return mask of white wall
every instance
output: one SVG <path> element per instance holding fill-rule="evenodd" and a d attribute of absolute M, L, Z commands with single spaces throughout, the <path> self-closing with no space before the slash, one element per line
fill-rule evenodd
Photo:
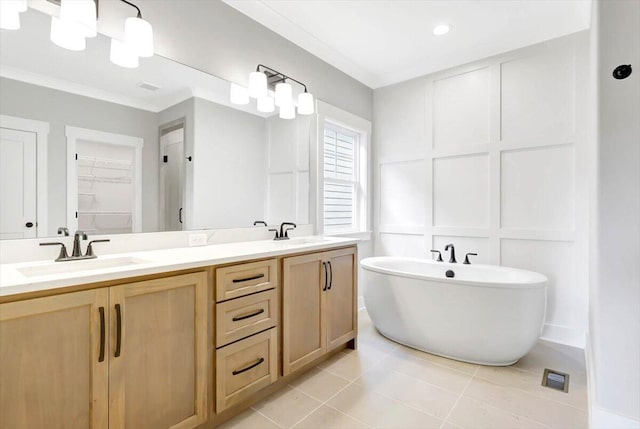
<path fill-rule="evenodd" d="M 461 263 L 466 252 L 476 252 L 473 262 L 507 265 L 541 272 L 549 277 L 547 316 L 543 337 L 583 348 L 587 321 L 587 231 L 586 140 L 587 34 L 583 32 L 374 91 L 374 164 L 376 253 L 428 257 L 430 248 L 442 249 L 446 243 L 454 243 Z"/>
<path fill-rule="evenodd" d="M 640 428 L 640 1 L 601 0 L 593 2 L 592 19 L 592 45 L 593 67 L 597 72 L 593 79 L 596 95 L 595 121 L 597 149 L 594 168 L 597 173 L 597 192 L 591 202 L 597 221 L 594 225 L 591 252 L 592 273 L 590 290 L 589 353 L 591 420 L 593 428 Z M 622 64 L 633 64 L 633 74 L 625 80 L 617 80 L 612 77 L 613 68 Z"/>

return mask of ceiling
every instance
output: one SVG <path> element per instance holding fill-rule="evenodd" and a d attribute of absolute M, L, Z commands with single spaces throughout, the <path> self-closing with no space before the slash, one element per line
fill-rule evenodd
<path fill-rule="evenodd" d="M 421 0 L 222 0 L 229 5 L 368 86 L 374 88 L 385 86 L 529 45 L 587 29 L 590 24 L 591 0 Z M 451 32 L 442 36 L 434 36 L 433 27 L 442 23 L 451 24 Z"/>

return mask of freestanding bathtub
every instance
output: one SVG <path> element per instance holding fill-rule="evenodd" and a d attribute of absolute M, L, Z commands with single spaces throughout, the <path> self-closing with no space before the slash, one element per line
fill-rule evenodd
<path fill-rule="evenodd" d="M 375 326 L 381 334 L 399 343 L 434 354 L 463 361 L 485 365 L 502 366 L 513 364 L 529 352 L 539 339 L 545 316 L 547 279 L 543 274 L 517 269 L 497 266 L 453 264 L 414 258 L 394 257 L 373 257 L 362 260 L 365 306 Z M 449 269 L 456 275 L 451 279 L 444 275 Z"/>

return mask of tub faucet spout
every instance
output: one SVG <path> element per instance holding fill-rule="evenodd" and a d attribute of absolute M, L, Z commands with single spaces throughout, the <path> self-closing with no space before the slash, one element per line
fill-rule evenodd
<path fill-rule="evenodd" d="M 455 256 L 455 249 L 453 244 L 447 244 L 445 247 L 445 251 L 448 251 L 450 248 L 450 256 L 449 263 L 457 263 Z"/>

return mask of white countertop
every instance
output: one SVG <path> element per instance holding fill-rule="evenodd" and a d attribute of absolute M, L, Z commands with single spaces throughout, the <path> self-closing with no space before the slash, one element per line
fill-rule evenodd
<path fill-rule="evenodd" d="M 231 263 L 246 260 L 272 257 L 295 253 L 328 249 L 358 243 L 355 239 L 315 236 L 309 236 L 280 241 L 268 240 L 242 242 L 195 247 L 179 248 L 114 254 L 83 261 L 62 262 L 46 261 L 29 262 L 0 265 L 0 297 L 98 282 L 173 271 Z M 97 260 L 99 264 L 109 261 L 116 263 L 120 260 L 129 260 L 134 262 L 124 265 L 97 268 L 91 267 Z M 26 270 L 50 269 L 60 271 L 54 274 L 28 276 L 22 273 Z M 82 269 L 86 266 L 91 269 Z"/>

